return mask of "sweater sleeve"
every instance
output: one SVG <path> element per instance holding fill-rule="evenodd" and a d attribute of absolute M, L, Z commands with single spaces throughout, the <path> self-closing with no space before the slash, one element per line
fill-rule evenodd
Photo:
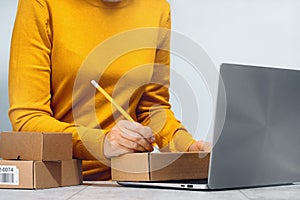
<path fill-rule="evenodd" d="M 155 61 L 151 83 L 147 85 L 137 110 L 137 115 L 138 121 L 151 127 L 155 135 L 158 144 L 163 151 L 177 151 L 182 152 L 187 150 L 194 141 L 192 136 L 175 117 L 173 112 L 171 110 L 171 106 L 169 102 L 170 69 L 170 25 L 170 7 L 167 2 L 161 18 L 161 19 L 158 43 Z"/>
<path fill-rule="evenodd" d="M 52 47 L 51 20 L 47 3 L 41 0 L 20 0 L 17 13 L 11 44 L 11 49 L 9 73 L 9 96 L 10 104 L 9 115 L 13 129 L 17 131 L 56 132 L 71 132 L 73 135 L 73 156 L 80 159 L 97 159 L 105 163 L 108 163 L 103 153 L 103 141 L 106 130 L 93 129 L 59 121 L 53 117 L 53 113 L 51 109 L 51 49 Z"/>

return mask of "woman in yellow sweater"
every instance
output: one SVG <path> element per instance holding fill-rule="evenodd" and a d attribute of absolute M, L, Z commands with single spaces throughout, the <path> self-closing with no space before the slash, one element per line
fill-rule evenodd
<path fill-rule="evenodd" d="M 9 115 L 14 131 L 73 132 L 73 157 L 83 159 L 83 174 L 85 180 L 104 180 L 110 177 L 109 161 L 110 157 L 130 152 L 144 152 L 153 150 L 151 143 L 155 141 L 163 151 L 197 151 L 203 149 L 203 141 L 196 142 L 175 117 L 170 109 L 168 88 L 169 84 L 169 51 L 169 34 L 159 37 L 150 34 L 145 40 L 150 41 L 155 41 L 155 49 L 141 49 L 123 54 L 108 66 L 102 66 L 105 70 L 98 79 L 100 85 L 111 95 L 116 90 L 115 86 L 124 75 L 133 70 L 138 66 L 147 65 L 150 70 L 142 76 L 155 78 L 157 72 L 161 84 L 152 83 L 146 84 L 132 93 L 129 84 L 122 85 L 122 90 L 114 95 L 120 105 L 124 107 L 128 103 L 128 112 L 136 122 L 126 121 L 112 109 L 111 104 L 99 93 L 95 92 L 89 82 L 82 84 L 74 90 L 77 75 L 82 65 L 92 50 L 109 38 L 119 33 L 138 28 L 163 28 L 170 29 L 170 11 L 169 4 L 164 0 L 53 0 L 20 0 L 12 39 L 9 78 L 9 92 L 10 104 Z M 108 48 L 103 58 L 108 58 L 111 51 L 120 47 L 116 45 Z M 133 39 L 120 45 L 125 46 L 137 42 Z M 163 122 L 161 128 L 155 130 L 155 123 Z M 130 83 L 141 77 L 131 76 Z M 93 91 L 92 95 L 86 95 L 86 91 Z M 94 111 L 89 109 L 89 105 L 94 105 Z M 95 68 L 96 75 L 100 71 Z"/>

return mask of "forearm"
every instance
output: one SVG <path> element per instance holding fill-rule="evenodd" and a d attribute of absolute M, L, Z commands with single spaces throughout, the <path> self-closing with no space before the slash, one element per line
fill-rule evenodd
<path fill-rule="evenodd" d="M 174 152 L 185 152 L 189 151 L 189 147 L 196 141 L 188 131 L 184 129 L 178 129 L 173 136 L 168 146 L 169 147 L 169 151 Z"/>

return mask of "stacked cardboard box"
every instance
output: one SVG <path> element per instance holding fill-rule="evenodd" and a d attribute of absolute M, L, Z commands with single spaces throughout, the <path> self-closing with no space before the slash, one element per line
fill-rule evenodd
<path fill-rule="evenodd" d="M 82 165 L 80 160 L 72 159 L 72 137 L 71 133 L 39 133 L 31 132 L 33 133 L 25 132 L 0 132 L 0 156 L 6 160 L 0 160 L 0 188 L 15 188 L 38 189 L 65 186 L 77 185 L 82 183 Z"/>

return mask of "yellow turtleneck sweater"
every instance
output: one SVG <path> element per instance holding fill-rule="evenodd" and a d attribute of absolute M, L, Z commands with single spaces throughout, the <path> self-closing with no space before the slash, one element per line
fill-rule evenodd
<path fill-rule="evenodd" d="M 170 11 L 169 4 L 164 0 L 123 0 L 118 3 L 106 3 L 100 0 L 20 0 L 12 39 L 9 78 L 9 92 L 10 104 L 9 115 L 14 131 L 59 132 L 73 132 L 73 157 L 85 160 L 83 166 L 85 180 L 101 180 L 110 178 L 109 162 L 103 154 L 103 143 L 105 134 L 115 125 L 117 121 L 123 118 L 104 97 L 94 89 L 90 82 L 93 78 L 138 122 L 151 127 L 154 133 L 158 144 L 162 150 L 171 151 L 186 151 L 194 141 L 192 137 L 175 118 L 170 108 L 169 99 L 169 39 L 170 19 Z M 159 31 L 154 27 L 166 28 Z"/>

